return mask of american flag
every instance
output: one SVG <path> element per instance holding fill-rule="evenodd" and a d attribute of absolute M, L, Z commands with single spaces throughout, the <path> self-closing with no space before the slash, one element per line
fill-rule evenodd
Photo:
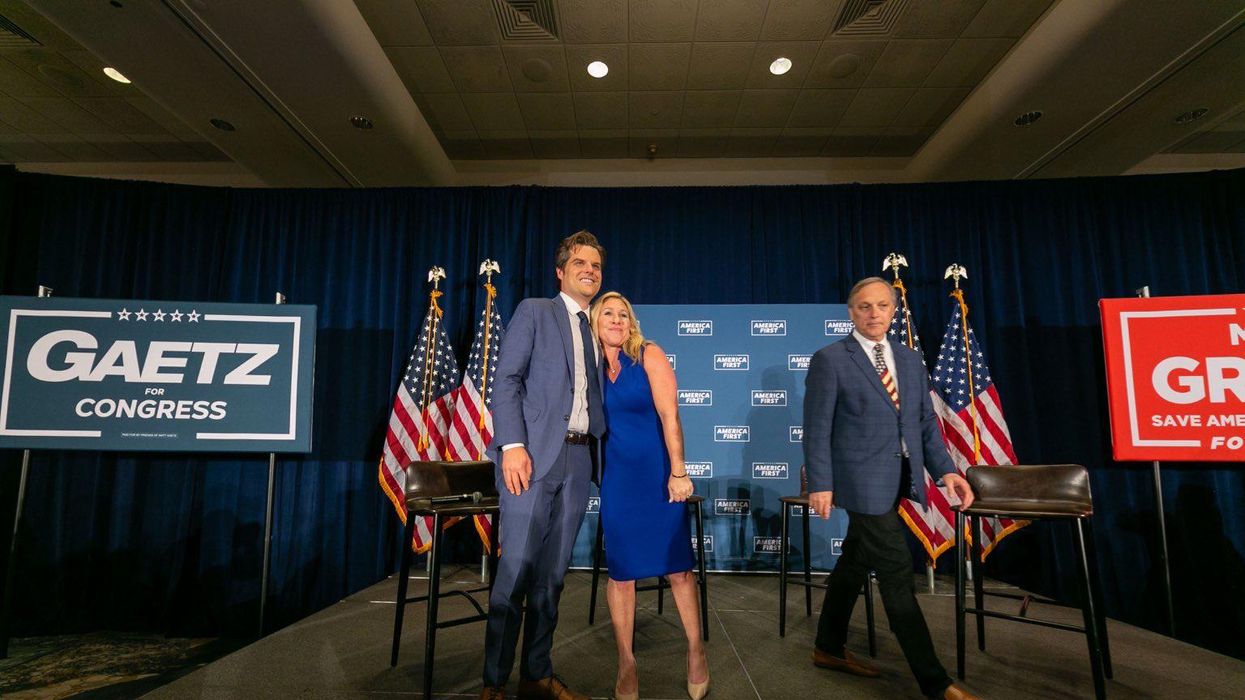
<path fill-rule="evenodd" d="M 457 460 L 482 460 L 493 435 L 493 423 L 490 409 L 500 345 L 504 334 L 504 327 L 494 301 L 496 295 L 495 288 L 490 284 L 486 284 L 487 297 L 485 307 L 481 313 L 462 383 L 457 389 L 450 442 L 452 452 Z M 490 540 L 491 518 L 478 514 L 475 518 L 476 528 L 486 547 Z"/>
<path fill-rule="evenodd" d="M 379 470 L 380 485 L 397 510 L 404 525 L 406 520 L 405 497 L 405 465 L 412 461 L 447 460 L 458 459 L 447 439 L 455 410 L 456 394 L 454 383 L 458 376 L 458 365 L 441 321 L 442 313 L 436 300 L 442 293 L 434 290 L 418 340 L 409 359 L 405 374 L 398 387 L 388 425 Z M 432 544 L 432 518 L 426 516 L 416 523 L 412 545 L 417 552 L 425 552 Z"/>
<path fill-rule="evenodd" d="M 967 319 L 967 309 L 961 290 L 957 289 L 951 294 L 955 299 L 931 378 L 934 406 L 939 418 L 945 442 L 958 470 L 963 474 L 970 465 L 1012 465 L 1017 461 L 999 396 L 983 351 Z M 983 555 L 988 554 L 1002 538 L 1025 525 L 1026 521 L 993 518 L 983 520 Z M 931 488 L 931 509 L 939 511 L 938 533 L 943 543 L 939 552 L 950 546 L 954 538 L 954 517 L 942 493 Z"/>

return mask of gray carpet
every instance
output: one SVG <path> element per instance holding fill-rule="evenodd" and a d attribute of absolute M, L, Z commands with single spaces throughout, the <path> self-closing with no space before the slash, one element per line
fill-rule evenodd
<path fill-rule="evenodd" d="M 389 659 L 396 581 L 392 578 L 143 696 L 148 698 L 325 697 L 418 697 L 423 671 L 423 605 L 409 605 L 398 667 L 390 668 Z M 879 601 L 877 666 L 884 672 L 881 679 L 861 679 L 814 668 L 809 661 L 820 591 L 814 591 L 814 616 L 806 619 L 800 589 L 791 588 L 786 638 L 777 634 L 777 578 L 769 575 L 711 575 L 709 584 L 711 700 L 797 697 L 916 698 L 921 695 L 889 630 Z M 988 651 L 977 651 L 970 617 L 966 686 L 985 698 L 1014 700 L 1094 697 L 1083 635 L 996 620 L 987 620 Z M 1121 623 L 1109 624 L 1116 679 L 1107 683 L 1109 698 L 1245 698 L 1245 663 Z M 599 598 L 596 625 L 586 624 L 590 576 L 585 571 L 568 574 L 554 650 L 555 671 L 573 688 L 599 699 L 612 697 L 616 653 L 603 594 Z M 669 595 L 664 616 L 656 615 L 656 592 L 640 594 L 636 644 L 642 698 L 686 699 L 684 641 Z M 433 689 L 437 697 L 473 697 L 479 692 L 483 639 L 482 622 L 439 631 Z M 954 600 L 944 580 L 938 593 L 918 595 L 942 661 L 955 674 Z M 863 603 L 856 608 L 850 650 L 867 655 Z M 1079 624 L 1079 610 L 1035 605 L 1029 613 Z M 442 603 L 442 620 L 470 612 L 467 603 L 451 598 Z M 460 569 L 446 574 L 447 585 L 470 583 L 476 572 Z M 1017 603 L 996 598 L 988 607 L 1014 611 Z M 412 590 L 421 592 L 426 581 L 412 581 Z"/>

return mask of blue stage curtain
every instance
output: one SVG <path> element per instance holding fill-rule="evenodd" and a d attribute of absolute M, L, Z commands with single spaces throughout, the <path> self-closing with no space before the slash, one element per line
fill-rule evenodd
<path fill-rule="evenodd" d="M 1150 285 L 1155 295 L 1241 292 L 1245 282 L 1245 171 L 1146 177 L 984 183 L 716 188 L 567 189 L 534 187 L 364 190 L 232 190 L 29 175 L 0 170 L 0 286 L 6 294 L 32 294 L 37 283 L 69 296 L 268 302 L 280 290 L 292 301 L 319 306 L 315 452 L 279 459 L 270 608 L 274 625 L 288 623 L 382 578 L 396 566 L 397 520 L 375 482 L 379 450 L 392 396 L 426 306 L 425 271 L 435 263 L 450 272 L 442 304 L 459 357 L 465 355 L 481 293 L 474 270 L 485 256 L 501 262 L 500 301 L 505 316 L 523 296 L 554 294 L 553 247 L 561 237 L 582 227 L 596 232 L 607 248 L 604 288 L 622 290 L 638 303 L 790 303 L 843 301 L 854 280 L 881 272 L 881 259 L 892 250 L 907 255 L 909 298 L 931 357 L 950 310 L 942 271 L 951 261 L 966 265 L 970 320 L 985 347 L 1022 462 L 1083 462 L 1092 471 L 1099 549 L 1109 614 L 1157 629 L 1163 618 L 1149 465 L 1111 462 L 1097 301 Z M 267 463 L 265 456 L 180 456 L 57 452 L 34 455 L 17 592 L 19 634 L 102 627 L 200 634 L 251 632 L 255 624 Z M 1245 657 L 1237 631 L 1245 627 L 1245 475 L 1238 464 L 1169 464 L 1164 482 L 1180 638 Z M 1025 588 L 1076 599 L 1070 541 L 1062 529 L 1032 526 L 1009 537 L 993 555 L 995 570 Z M 1 534 L 9 528 L 19 453 L 3 452 Z"/>

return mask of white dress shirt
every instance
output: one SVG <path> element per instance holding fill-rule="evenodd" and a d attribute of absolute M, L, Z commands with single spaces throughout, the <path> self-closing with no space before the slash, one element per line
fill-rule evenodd
<path fill-rule="evenodd" d="M 893 349 L 884 335 L 883 341 L 873 341 L 862 335 L 859 331 L 854 329 L 852 335 L 864 349 L 869 363 L 876 368 L 874 356 L 874 346 L 881 344 L 883 351 L 883 359 L 890 375 L 895 384 L 897 396 L 900 390 Z M 906 440 L 901 435 L 901 449 L 904 455 L 908 454 Z"/>

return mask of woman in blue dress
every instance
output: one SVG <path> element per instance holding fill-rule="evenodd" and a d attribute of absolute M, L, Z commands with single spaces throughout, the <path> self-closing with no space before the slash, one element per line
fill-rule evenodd
<path fill-rule="evenodd" d="M 603 394 L 608 433 L 604 449 L 604 469 L 601 487 L 601 516 L 608 569 L 607 596 L 618 652 L 618 669 L 614 696 L 619 700 L 638 699 L 638 675 L 632 645 L 635 614 L 635 580 L 665 575 L 669 581 L 687 640 L 687 690 L 691 700 L 699 700 L 707 694 L 709 682 L 707 662 L 700 635 L 698 596 L 692 571 L 693 555 L 685 502 L 694 490 L 684 465 L 683 436 L 677 408 L 675 374 L 665 354 L 656 344 L 644 340 L 630 302 L 616 291 L 602 295 L 592 306 L 592 321 L 608 364 Z"/>

